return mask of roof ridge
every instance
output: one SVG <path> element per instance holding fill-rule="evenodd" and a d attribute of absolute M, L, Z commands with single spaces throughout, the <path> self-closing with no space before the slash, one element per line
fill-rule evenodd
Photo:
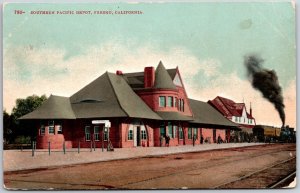
<path fill-rule="evenodd" d="M 120 100 L 117 94 L 116 95 L 116 91 L 112 83 L 112 81 L 109 75 L 109 74 L 113 75 L 115 74 L 106 71 L 105 75 L 106 74 L 107 75 L 109 82 L 109 83 L 112 88 L 114 94 L 116 98 L 119 105 L 124 113 L 129 117 L 129 115 L 127 111 L 125 111 L 125 110 L 122 105 L 121 106 Z"/>

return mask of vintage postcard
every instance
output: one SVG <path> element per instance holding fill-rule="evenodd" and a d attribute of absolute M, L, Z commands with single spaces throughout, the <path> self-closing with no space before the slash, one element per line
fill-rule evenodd
<path fill-rule="evenodd" d="M 111 189 L 115 190 L 190 189 L 270 189 L 296 186 L 296 74 L 295 1 L 235 2 L 132 2 L 110 3 L 3 3 L 3 168 L 4 188 L 10 190 L 96 190 Z"/>

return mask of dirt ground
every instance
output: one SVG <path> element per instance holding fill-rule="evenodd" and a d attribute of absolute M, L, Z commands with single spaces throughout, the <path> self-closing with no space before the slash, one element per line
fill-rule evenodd
<path fill-rule="evenodd" d="M 77 190 L 88 189 L 176 189 L 180 188 L 199 189 L 213 188 L 217 186 L 234 180 L 248 174 L 279 162 L 296 156 L 296 144 L 272 144 L 270 145 L 245 147 L 222 150 L 217 150 L 202 152 L 185 153 L 162 156 L 153 156 L 145 158 L 138 158 L 125 160 L 121 160 L 57 167 L 52 167 L 45 169 L 26 170 L 13 172 L 4 172 L 4 183 L 6 188 L 13 189 L 73 189 Z"/>

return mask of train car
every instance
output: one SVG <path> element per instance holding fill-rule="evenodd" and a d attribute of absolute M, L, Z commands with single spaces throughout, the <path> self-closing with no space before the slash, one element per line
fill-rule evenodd
<path fill-rule="evenodd" d="M 289 128 L 289 126 L 282 127 L 282 128 L 264 125 L 257 125 L 253 127 L 253 135 L 256 140 L 256 141 L 261 142 L 288 142 L 288 143 L 292 142 L 296 142 L 296 136 L 294 130 L 294 128 Z"/>

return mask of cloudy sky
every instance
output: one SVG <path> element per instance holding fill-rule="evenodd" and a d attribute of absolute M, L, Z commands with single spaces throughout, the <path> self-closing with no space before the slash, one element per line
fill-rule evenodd
<path fill-rule="evenodd" d="M 114 72 L 119 69 L 125 72 L 143 71 L 145 66 L 157 66 L 160 59 L 167 68 L 179 67 L 188 94 L 190 98 L 206 101 L 214 98 L 218 95 L 229 98 L 238 102 L 245 102 L 248 109 L 251 101 L 254 115 L 258 124 L 282 125 L 280 119 L 272 104 L 265 100 L 260 93 L 252 88 L 247 76 L 243 61 L 245 55 L 251 53 L 259 54 L 265 61 L 263 67 L 276 71 L 283 91 L 286 114 L 286 124 L 296 127 L 296 68 L 295 17 L 294 6 L 289 2 L 277 3 L 188 3 L 115 4 L 6 4 L 4 8 L 3 53 L 4 57 L 3 68 L 3 107 L 10 113 L 17 98 L 22 98 L 34 94 L 38 94 L 69 96 L 102 74 L 106 71 Z M 57 15 L 45 15 L 29 14 L 32 11 L 104 11 L 123 11 L 137 10 L 143 13 L 138 15 L 98 15 L 94 14 L 82 15 L 75 14 Z M 21 15 L 14 14 L 19 8 L 26 12 Z"/>

